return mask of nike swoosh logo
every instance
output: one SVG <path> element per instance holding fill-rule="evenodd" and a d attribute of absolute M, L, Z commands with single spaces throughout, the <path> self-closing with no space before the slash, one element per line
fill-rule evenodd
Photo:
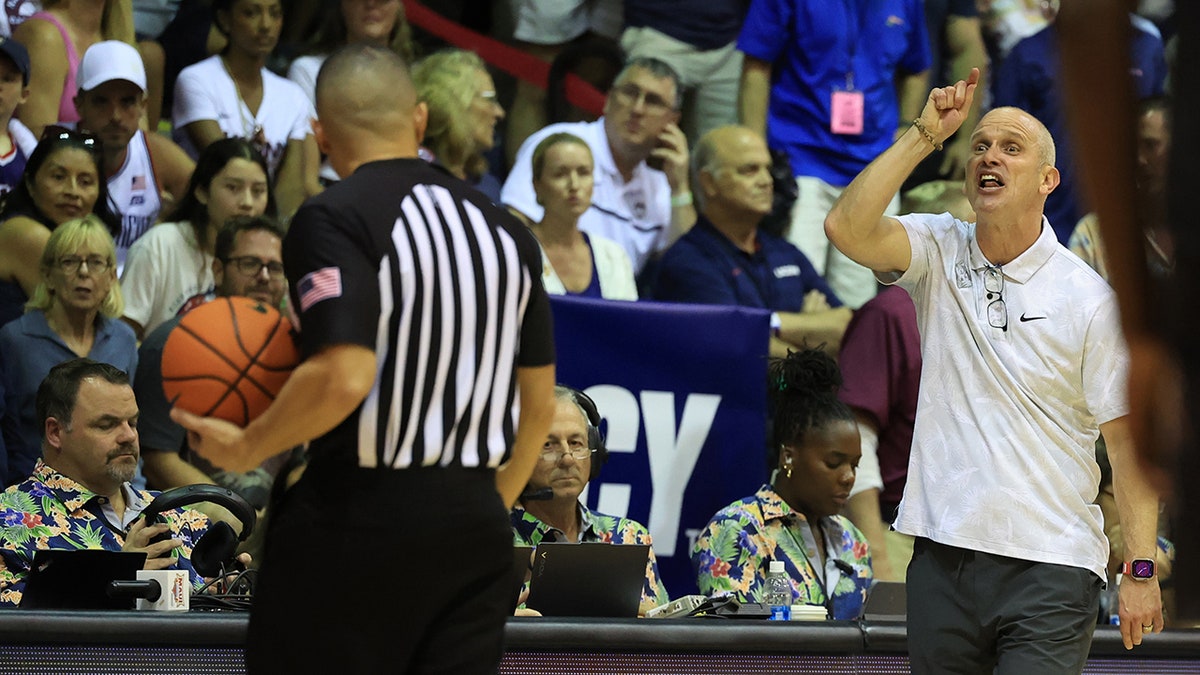
<path fill-rule="evenodd" d="M 1048 317 L 1042 316 L 1028 317 L 1024 314 L 1022 314 L 1019 320 L 1022 322 L 1035 321 L 1033 320 L 1045 319 Z"/>

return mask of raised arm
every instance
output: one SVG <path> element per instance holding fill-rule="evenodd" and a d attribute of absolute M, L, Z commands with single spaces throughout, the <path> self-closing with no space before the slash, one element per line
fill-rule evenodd
<path fill-rule="evenodd" d="M 667 177 L 671 192 L 671 220 L 668 235 L 668 245 L 672 244 L 695 225 L 697 217 L 689 181 L 690 164 L 687 138 L 678 126 L 673 123 L 668 125 L 659 136 L 659 147 L 652 151 L 652 157 L 661 160 L 663 164 L 663 170 Z"/>
<path fill-rule="evenodd" d="M 825 231 L 831 243 L 851 259 L 877 272 L 904 272 L 911 262 L 911 249 L 907 234 L 898 221 L 883 215 L 892 197 L 915 167 L 939 145 L 962 125 L 972 103 L 980 72 L 974 68 L 968 80 L 931 91 L 919 118 L 924 132 L 914 124 L 905 131 L 894 144 L 877 158 L 844 190 L 825 220 Z"/>

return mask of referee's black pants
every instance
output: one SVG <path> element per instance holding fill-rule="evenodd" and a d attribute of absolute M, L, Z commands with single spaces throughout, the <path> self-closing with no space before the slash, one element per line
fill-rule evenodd
<path fill-rule="evenodd" d="M 423 468 L 403 470 L 344 468 L 314 462 L 280 503 L 267 536 L 264 564 L 255 592 L 248 633 L 246 662 L 249 673 L 372 673 L 469 674 L 495 673 L 503 652 L 503 629 L 510 610 L 511 525 L 495 488 L 494 471 L 453 468 Z"/>
<path fill-rule="evenodd" d="M 911 669 L 914 674 L 936 673 L 1026 675 L 1067 675 L 1083 671 L 1098 616 L 1101 580 L 1089 570 L 1057 564 L 1033 562 L 944 545 L 918 537 L 907 575 L 907 636 Z"/>

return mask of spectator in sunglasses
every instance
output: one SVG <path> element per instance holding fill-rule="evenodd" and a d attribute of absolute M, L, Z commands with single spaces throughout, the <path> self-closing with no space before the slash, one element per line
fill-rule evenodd
<path fill-rule="evenodd" d="M 0 327 L 20 316 L 26 302 L 42 279 L 40 264 L 43 251 L 52 231 L 62 223 L 94 213 L 114 236 L 119 230 L 119 224 L 108 208 L 107 192 L 98 141 L 93 137 L 51 125 L 29 158 L 22 179 L 0 206 Z"/>

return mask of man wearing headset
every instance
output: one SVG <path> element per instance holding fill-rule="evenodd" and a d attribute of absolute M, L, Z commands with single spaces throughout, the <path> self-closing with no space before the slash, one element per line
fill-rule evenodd
<path fill-rule="evenodd" d="M 515 546 L 536 546 L 542 541 L 571 543 L 600 542 L 653 546 L 651 537 L 646 527 L 635 521 L 592 511 L 578 500 L 589 481 L 597 476 L 607 456 L 599 429 L 600 416 L 594 402 L 583 393 L 559 384 L 555 389 L 555 415 L 546 441 L 529 483 L 511 512 Z M 639 616 L 670 599 L 659 577 L 655 555 L 651 547 L 646 570 L 646 579 L 639 608 Z"/>
<path fill-rule="evenodd" d="M 138 465 L 139 451 L 137 426 L 139 411 L 127 374 L 109 365 L 82 358 L 56 365 L 39 386 L 36 403 L 43 430 L 42 455 L 30 477 L 0 494 L 0 608 L 19 605 L 36 549 L 98 549 L 147 553 L 145 570 L 180 569 L 188 571 L 195 589 L 205 582 L 190 562 L 193 548 L 210 525 L 207 516 L 196 510 L 171 509 L 162 513 L 164 521 L 147 526 L 141 514 L 156 494 L 134 489 L 129 483 Z M 170 534 L 165 541 L 151 543 L 155 535 Z"/>

